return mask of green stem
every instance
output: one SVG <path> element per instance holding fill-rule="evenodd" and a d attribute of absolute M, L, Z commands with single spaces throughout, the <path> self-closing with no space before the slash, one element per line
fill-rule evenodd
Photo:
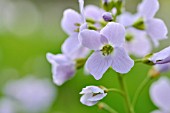
<path fill-rule="evenodd" d="M 147 76 L 140 85 L 137 89 L 134 96 L 132 103 L 133 106 L 135 107 L 137 100 L 144 89 L 146 85 L 150 82 L 151 78 L 152 77 Z"/>
<path fill-rule="evenodd" d="M 126 86 L 124 79 L 124 76 L 120 74 L 119 74 L 118 78 L 119 82 L 120 85 L 122 90 L 124 93 L 125 105 L 126 103 L 127 108 L 129 113 L 135 113 L 132 105 L 130 101 L 130 100 Z"/>
<path fill-rule="evenodd" d="M 102 102 L 98 104 L 98 107 L 101 109 L 103 109 L 111 113 L 118 113 L 118 112 L 105 103 Z"/>
<path fill-rule="evenodd" d="M 134 60 L 135 63 L 139 63 L 143 62 L 143 59 L 138 59 Z"/>
<path fill-rule="evenodd" d="M 115 92 L 123 96 L 124 96 L 124 94 L 121 90 L 113 88 L 109 88 L 111 89 L 107 89 L 106 92 Z"/>

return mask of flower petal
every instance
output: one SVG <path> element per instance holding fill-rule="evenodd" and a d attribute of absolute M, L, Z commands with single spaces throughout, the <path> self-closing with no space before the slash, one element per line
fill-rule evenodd
<path fill-rule="evenodd" d="M 79 40 L 83 46 L 84 46 L 90 49 L 95 50 L 99 50 L 102 45 L 101 41 L 101 37 L 99 33 L 97 31 L 89 30 L 86 29 L 84 30 L 81 32 L 80 32 L 79 36 Z"/>
<path fill-rule="evenodd" d="M 80 93 L 80 94 L 91 93 L 105 93 L 103 92 L 105 91 L 100 88 L 96 86 L 86 86 L 88 87 L 84 88 L 83 89 Z"/>
<path fill-rule="evenodd" d="M 159 52 L 155 53 L 150 59 L 152 62 L 156 63 L 160 61 L 165 61 L 163 60 L 170 57 L 170 46 L 164 49 Z"/>
<path fill-rule="evenodd" d="M 74 31 L 77 30 L 79 26 L 76 26 L 76 24 L 82 24 L 83 23 L 81 15 L 75 11 L 71 9 L 67 9 L 66 11 L 65 9 L 63 16 L 61 24 L 62 27 L 65 32 L 70 35 L 76 32 Z"/>
<path fill-rule="evenodd" d="M 115 49 L 114 47 L 114 52 L 112 58 L 113 58 L 112 67 L 116 72 L 121 73 L 125 73 L 129 72 L 134 65 L 134 61 L 131 59 L 122 47 L 116 47 Z"/>
<path fill-rule="evenodd" d="M 133 25 L 133 23 L 140 17 L 137 15 L 132 15 L 131 13 L 127 12 L 124 13 L 118 17 L 118 21 L 119 23 L 124 25 L 125 26 L 129 26 Z"/>
<path fill-rule="evenodd" d="M 110 43 L 111 43 L 115 46 L 121 46 L 125 41 L 125 28 L 123 27 L 124 26 L 118 23 L 111 22 L 109 23 L 102 29 L 100 33 L 106 37 Z"/>
<path fill-rule="evenodd" d="M 90 18 L 95 20 L 98 21 L 102 18 L 102 14 L 104 11 L 96 6 L 92 5 L 87 5 L 89 6 L 86 6 L 84 11 L 85 15 L 86 18 Z"/>
<path fill-rule="evenodd" d="M 159 8 L 159 4 L 158 0 L 143 0 L 143 1 L 138 7 L 138 11 L 141 15 L 142 16 L 148 19 L 153 18 L 156 13 L 157 12 Z"/>
<path fill-rule="evenodd" d="M 152 100 L 156 106 L 165 111 L 168 111 L 169 110 L 170 102 L 170 83 L 169 79 L 165 77 L 161 77 L 157 82 L 153 83 L 150 89 L 150 95 Z"/>
<path fill-rule="evenodd" d="M 167 39 L 167 37 L 168 31 L 166 26 L 164 22 L 160 19 L 148 19 L 150 20 L 146 21 L 147 26 L 146 31 L 153 41 L 154 40 L 160 40 Z"/>
<path fill-rule="evenodd" d="M 46 56 L 48 61 L 52 64 L 62 64 L 70 62 L 69 61 L 69 60 L 65 55 L 61 54 L 54 55 L 50 53 L 46 53 L 48 54 Z"/>
<path fill-rule="evenodd" d="M 88 70 L 90 73 L 91 74 L 93 75 L 96 80 L 99 80 L 110 66 L 111 66 L 112 60 L 110 56 L 103 56 L 100 51 L 97 51 L 93 53 L 88 59 L 86 63 Z"/>
<path fill-rule="evenodd" d="M 75 72 L 75 68 L 74 64 L 72 64 L 58 65 L 55 64 L 53 65 L 52 66 L 53 80 L 55 84 L 60 86 L 61 85 L 66 81 L 70 79 L 74 76 Z"/>
<path fill-rule="evenodd" d="M 91 101 L 98 101 L 104 98 L 107 94 L 108 93 L 103 93 L 105 94 L 98 94 L 95 96 L 93 96 L 87 100 Z"/>
<path fill-rule="evenodd" d="M 87 100 L 91 97 L 92 97 L 93 94 L 91 92 L 90 94 L 86 94 L 81 97 L 80 102 L 85 105 L 90 106 L 96 105 L 95 104 L 99 101 L 91 101 Z"/>
<path fill-rule="evenodd" d="M 129 34 L 133 36 L 133 39 L 132 40 L 128 42 L 127 40 L 125 44 L 125 49 L 127 50 L 129 54 L 132 54 L 138 57 L 143 57 L 150 53 L 152 48 L 151 45 L 150 41 L 148 39 L 146 32 L 141 31 L 134 29 L 127 29 L 127 34 Z"/>
<path fill-rule="evenodd" d="M 89 50 L 81 45 L 78 39 L 78 34 L 76 33 L 77 34 L 72 34 L 70 37 L 66 39 L 62 46 L 62 52 L 68 57 L 73 60 L 78 58 L 82 58 L 86 57 L 86 56 L 89 52 Z"/>
<path fill-rule="evenodd" d="M 157 71 L 161 73 L 162 72 L 166 72 L 170 70 L 170 63 L 165 63 L 167 64 L 158 64 L 153 67 L 157 70 Z"/>

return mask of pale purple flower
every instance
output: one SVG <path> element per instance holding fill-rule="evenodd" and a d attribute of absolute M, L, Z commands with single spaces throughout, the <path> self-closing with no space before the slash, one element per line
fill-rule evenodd
<path fill-rule="evenodd" d="M 120 24 L 112 22 L 110 22 L 99 32 L 92 30 L 83 30 L 80 34 L 79 39 L 83 46 L 84 46 L 92 50 L 94 50 L 94 52 L 88 59 L 86 63 L 88 71 L 95 77 L 95 79 L 99 80 L 110 66 L 117 72 L 122 73 L 126 73 L 130 71 L 134 64 L 134 62 L 128 55 L 122 46 L 123 46 L 125 39 L 125 28 Z"/>
<path fill-rule="evenodd" d="M 153 113 L 169 113 L 170 111 L 170 106 L 169 108 L 170 104 L 170 82 L 169 78 L 165 77 L 161 77 L 159 80 L 152 84 L 151 88 L 150 89 L 150 96 L 153 102 L 153 103 L 160 109 L 152 112 Z"/>
<path fill-rule="evenodd" d="M 132 28 L 128 28 L 126 31 L 126 41 L 124 45 L 125 48 L 128 53 L 134 55 L 138 57 L 143 57 L 150 53 L 152 48 L 149 40 L 146 33 L 142 31 Z"/>
<path fill-rule="evenodd" d="M 148 59 L 151 61 L 155 64 L 163 64 L 170 63 L 170 46 L 166 48 L 160 51 L 161 52 L 154 53 L 152 57 Z"/>
<path fill-rule="evenodd" d="M 4 94 L 9 97 L 10 97 L 18 102 L 17 103 L 26 111 L 29 111 L 29 113 L 35 113 L 42 112 L 48 109 L 53 101 L 55 97 L 56 93 L 56 89 L 55 88 L 48 80 L 44 79 L 38 79 L 34 77 L 27 77 L 19 80 L 15 80 L 8 83 L 7 84 L 4 89 Z"/>
<path fill-rule="evenodd" d="M 80 93 L 81 94 L 83 94 L 80 100 L 82 104 L 89 106 L 93 106 L 94 105 L 99 101 L 104 98 L 104 97 L 108 94 L 104 92 L 104 90 L 96 86 L 87 86 L 85 89 L 84 87 Z"/>
<path fill-rule="evenodd" d="M 52 65 L 52 74 L 53 80 L 56 85 L 61 85 L 65 82 L 70 79 L 74 76 L 76 70 L 75 63 L 74 61 L 63 54 L 60 54 L 54 55 L 50 53 L 47 54 L 47 59 Z"/>
<path fill-rule="evenodd" d="M 142 27 L 142 30 L 146 30 L 145 31 L 150 37 L 154 43 L 155 46 L 158 46 L 159 44 L 159 40 L 167 39 L 167 35 L 168 31 L 166 26 L 164 22 L 161 19 L 155 18 L 154 17 L 159 8 L 159 4 L 158 0 L 143 0 L 143 1 L 138 7 L 138 13 L 134 15 L 133 15 L 129 13 L 122 14 L 119 18 L 119 22 L 126 26 L 131 26 L 136 22 L 140 22 L 138 21 L 142 22 L 140 23 Z"/>

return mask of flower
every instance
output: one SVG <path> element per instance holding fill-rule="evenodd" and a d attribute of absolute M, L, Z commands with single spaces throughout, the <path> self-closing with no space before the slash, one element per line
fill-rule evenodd
<path fill-rule="evenodd" d="M 83 89 L 80 93 L 80 94 L 84 94 L 83 95 L 80 100 L 82 104 L 89 106 L 93 106 L 94 105 L 100 100 L 104 98 L 104 97 L 108 94 L 104 92 L 104 90 L 96 86 L 86 86 L 88 87 L 84 88 Z"/>
<path fill-rule="evenodd" d="M 24 110 L 24 111 L 28 111 L 30 113 L 37 113 L 42 112 L 48 109 L 51 104 L 53 101 L 56 95 L 56 90 L 54 86 L 48 80 L 44 79 L 38 79 L 34 77 L 27 77 L 19 80 L 15 80 L 8 83 L 6 85 L 4 88 L 4 94 L 8 97 L 10 97 L 16 101 L 16 103 L 20 105 Z"/>
<path fill-rule="evenodd" d="M 88 71 L 95 77 L 95 79 L 99 80 L 105 72 L 110 66 L 117 72 L 122 73 L 126 73 L 130 71 L 134 64 L 134 62 L 128 55 L 122 46 L 124 44 L 125 36 L 125 31 L 124 27 L 120 24 L 112 22 L 110 22 L 99 32 L 92 30 L 84 30 L 81 32 L 80 33 L 79 39 L 83 46 L 84 46 L 92 50 L 94 50 L 94 52 L 88 59 L 86 63 Z"/>
<path fill-rule="evenodd" d="M 161 19 L 155 18 L 154 17 L 159 8 L 159 4 L 158 0 L 143 0 L 143 1 L 138 7 L 138 13 L 134 15 L 131 14 L 126 12 L 127 13 L 123 14 L 119 17 L 119 20 L 122 24 L 123 22 L 125 26 L 132 26 L 140 30 L 144 30 L 150 37 L 154 43 L 155 46 L 158 46 L 159 44 L 159 40 L 167 39 L 167 35 L 168 31 L 166 26 L 164 22 Z"/>
<path fill-rule="evenodd" d="M 126 41 L 124 45 L 125 48 L 128 53 L 134 55 L 138 57 L 143 57 L 151 52 L 151 45 L 147 37 L 147 34 L 145 32 L 132 28 L 128 28 L 126 31 Z"/>
<path fill-rule="evenodd" d="M 52 72 L 53 80 L 56 85 L 61 85 L 66 81 L 70 79 L 74 76 L 76 69 L 75 70 L 76 66 L 75 68 L 75 62 L 67 57 L 63 54 L 54 55 L 50 53 L 47 53 L 47 59 L 52 65 Z"/>
<path fill-rule="evenodd" d="M 150 88 L 150 96 L 153 102 L 153 103 L 160 109 L 152 112 L 153 113 L 169 113 L 170 111 L 170 107 L 169 109 L 170 103 L 170 80 L 166 77 L 161 77 L 159 80 L 152 84 L 152 86 Z"/>
<path fill-rule="evenodd" d="M 163 64 L 170 63 L 170 46 L 164 49 L 159 52 L 155 53 L 151 56 L 152 57 L 148 59 L 153 62 L 155 64 Z"/>

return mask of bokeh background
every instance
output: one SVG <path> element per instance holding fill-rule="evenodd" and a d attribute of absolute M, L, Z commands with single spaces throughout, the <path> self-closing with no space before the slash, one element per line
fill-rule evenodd
<path fill-rule="evenodd" d="M 56 54 L 61 52 L 60 48 L 63 42 L 67 37 L 67 36 L 62 30 L 60 23 L 64 10 L 68 8 L 72 8 L 78 11 L 78 5 L 77 0 L 0 0 L 0 103 L 4 98 L 8 98 L 4 90 L 7 84 L 14 80 L 16 80 L 30 76 L 33 76 L 39 79 L 47 79 L 51 82 L 51 87 L 54 87 L 55 96 L 51 102 L 48 109 L 40 112 L 41 113 L 108 113 L 105 111 L 99 110 L 97 106 L 91 107 L 84 106 L 80 102 L 80 97 L 79 93 L 81 89 L 88 85 L 103 85 L 107 87 L 119 87 L 116 74 L 112 69 L 108 70 L 101 80 L 97 81 L 91 76 L 87 76 L 83 74 L 83 69 L 78 70 L 74 78 L 63 85 L 59 87 L 53 84 L 52 80 L 51 71 L 51 65 L 47 62 L 46 57 L 46 53 L 49 52 Z M 131 97 L 132 99 L 133 95 L 139 84 L 146 76 L 150 67 L 142 64 L 137 64 L 130 73 L 126 75 L 127 85 Z M 148 113 L 156 108 L 151 101 L 149 95 L 149 84 L 145 89 L 140 98 L 137 104 L 136 113 Z M 109 93 L 107 97 L 102 100 L 108 104 L 113 107 L 121 113 L 125 113 L 124 108 L 124 101 L 121 96 L 114 93 Z M 157 14 L 156 17 L 162 18 L 165 22 L 170 31 L 170 0 L 160 0 L 160 9 Z M 131 12 L 135 13 L 137 4 L 141 1 L 139 0 L 126 0 L 126 9 Z M 161 41 L 161 46 L 155 49 L 154 52 L 170 45 L 170 39 Z M 86 4 L 94 4 L 99 5 L 99 0 L 85 0 Z M 164 73 L 163 75 L 170 76 L 170 73 Z M 32 89 L 28 87 L 24 90 L 29 90 Z M 48 99 L 43 99 L 46 101 Z"/>

